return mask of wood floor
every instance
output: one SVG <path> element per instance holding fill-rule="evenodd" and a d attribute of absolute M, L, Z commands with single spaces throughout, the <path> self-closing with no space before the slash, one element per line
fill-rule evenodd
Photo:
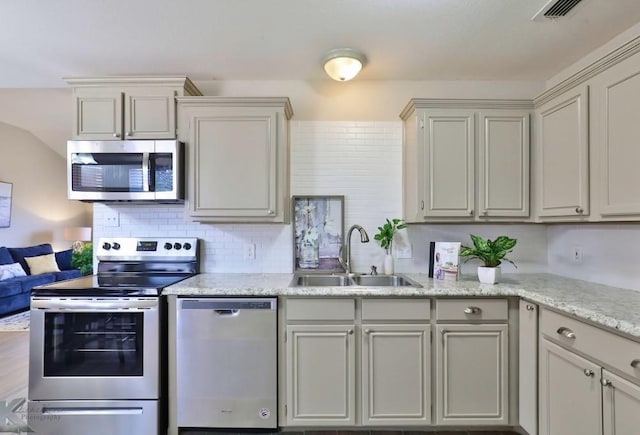
<path fill-rule="evenodd" d="M 28 376 L 29 344 L 29 332 L 5 331 L 0 331 L 0 359 L 2 362 L 2 370 L 0 370 L 0 400 L 10 400 L 16 398 L 27 398 Z"/>

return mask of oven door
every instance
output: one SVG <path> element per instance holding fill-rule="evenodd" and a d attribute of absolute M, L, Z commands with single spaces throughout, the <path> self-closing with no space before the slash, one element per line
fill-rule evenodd
<path fill-rule="evenodd" d="M 160 395 L 160 372 L 159 368 L 160 346 L 160 314 L 158 298 L 88 298 L 77 297 L 71 298 L 35 297 L 31 298 L 29 386 L 29 400 L 132 399 L 158 399 Z"/>

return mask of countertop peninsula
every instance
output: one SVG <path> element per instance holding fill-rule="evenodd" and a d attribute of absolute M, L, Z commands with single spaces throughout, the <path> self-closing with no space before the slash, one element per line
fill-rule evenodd
<path fill-rule="evenodd" d="M 458 281 L 441 281 L 430 278 L 425 274 L 402 274 L 421 284 L 423 288 L 405 287 L 375 287 L 353 286 L 331 287 L 289 287 L 294 274 L 203 273 L 187 279 L 168 287 L 163 291 L 163 295 L 196 296 L 295 296 L 318 297 L 330 296 L 353 297 L 363 296 L 372 297 L 447 297 L 455 296 L 468 297 L 515 296 L 555 309 L 615 330 L 633 337 L 640 338 L 640 291 L 612 287 L 551 274 L 515 274 L 503 275 L 501 283 L 493 285 L 480 284 L 474 276 L 464 276 Z"/>

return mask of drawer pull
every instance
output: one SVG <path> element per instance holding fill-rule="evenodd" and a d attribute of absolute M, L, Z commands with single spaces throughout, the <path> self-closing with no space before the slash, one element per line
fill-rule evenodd
<path fill-rule="evenodd" d="M 529 311 L 534 311 L 535 309 L 536 308 L 532 305 L 528 304 L 526 306 L 526 310 Z"/>
<path fill-rule="evenodd" d="M 583 371 L 585 375 L 585 376 L 589 377 L 593 377 L 594 375 L 594 371 L 589 369 L 584 369 Z"/>
<path fill-rule="evenodd" d="M 476 314 L 480 312 L 482 310 L 478 307 L 469 306 L 471 307 L 465 307 L 464 312 L 466 314 Z"/>
<path fill-rule="evenodd" d="M 630 365 L 634 368 L 639 368 L 640 366 L 640 359 L 635 359 L 631 361 Z"/>
<path fill-rule="evenodd" d="M 570 329 L 566 327 L 560 327 L 557 331 L 557 333 L 567 338 L 571 339 L 575 339 L 576 337 L 575 333 Z"/>
<path fill-rule="evenodd" d="M 601 381 L 602 386 L 607 387 L 611 386 L 612 384 L 612 382 L 610 380 L 602 378 Z"/>

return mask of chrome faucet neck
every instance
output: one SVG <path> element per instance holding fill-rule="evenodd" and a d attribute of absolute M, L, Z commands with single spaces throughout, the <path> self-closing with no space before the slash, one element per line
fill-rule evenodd
<path fill-rule="evenodd" d="M 360 234 L 361 243 L 365 243 L 369 242 L 369 237 L 365 229 L 361 226 L 357 224 L 353 224 L 348 231 L 346 239 L 343 246 L 344 248 L 344 258 L 342 258 L 342 251 L 339 256 L 339 260 L 344 269 L 347 274 L 352 274 L 351 267 L 350 255 L 351 251 L 351 236 L 354 230 L 358 230 Z"/>

